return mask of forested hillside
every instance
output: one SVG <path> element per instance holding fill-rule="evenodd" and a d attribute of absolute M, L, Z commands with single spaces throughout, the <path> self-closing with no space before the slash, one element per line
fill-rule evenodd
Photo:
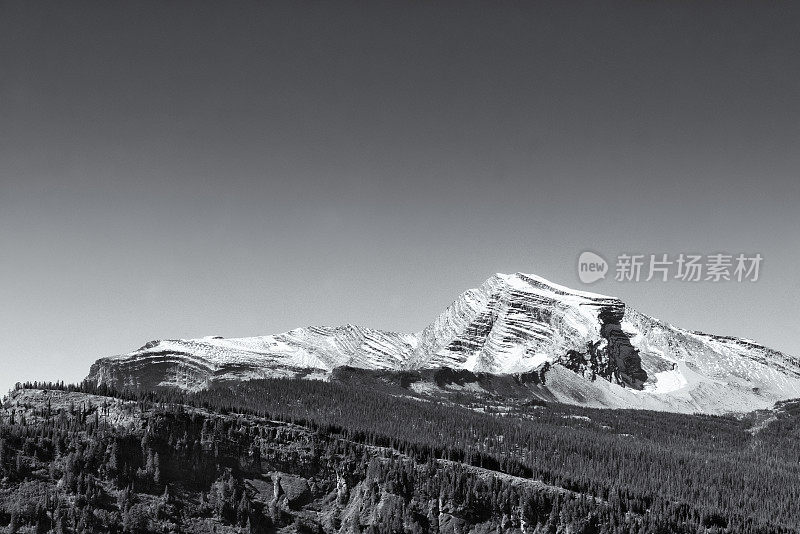
<path fill-rule="evenodd" d="M 782 403 L 776 410 L 738 418 L 685 415 L 628 410 L 593 410 L 555 404 L 459 406 L 451 402 L 432 402 L 348 384 L 295 380 L 257 380 L 191 394 L 168 392 L 117 392 L 89 385 L 25 384 L 9 395 L 0 416 L 0 523 L 10 532 L 453 532 L 599 533 L 702 532 L 788 533 L 800 531 L 800 458 L 797 402 Z"/>

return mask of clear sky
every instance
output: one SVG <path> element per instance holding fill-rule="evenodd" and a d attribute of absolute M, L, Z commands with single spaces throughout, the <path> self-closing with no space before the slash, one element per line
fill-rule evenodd
<path fill-rule="evenodd" d="M 797 355 L 800 308 L 800 97 L 800 4 L 726 2 L 386 2 L 1 2 L 0 10 L 0 389 L 24 379 L 80 380 L 97 357 L 126 352 L 156 338 L 263 335 L 311 324 L 354 324 L 399 331 L 419 331 L 460 293 L 496 272 L 532 272 L 563 284 L 618 296 L 641 311 L 687 328 L 748 337 Z M 603 253 L 760 252 L 765 260 L 757 283 L 622 283 L 609 279 L 586 288 L 577 279 L 575 259 L 585 248 Z"/>

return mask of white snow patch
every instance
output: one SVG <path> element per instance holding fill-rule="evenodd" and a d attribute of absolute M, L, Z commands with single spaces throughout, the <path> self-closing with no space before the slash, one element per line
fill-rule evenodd
<path fill-rule="evenodd" d="M 538 368 L 545 363 L 552 361 L 552 356 L 545 353 L 539 352 L 528 358 L 526 362 L 530 367 L 532 369 Z"/>
<path fill-rule="evenodd" d="M 563 415 L 562 418 L 567 419 L 575 419 L 590 422 L 591 418 L 587 416 L 577 415 Z"/>
<path fill-rule="evenodd" d="M 655 384 L 646 384 L 644 389 L 649 392 L 657 394 L 664 394 L 678 390 L 688 385 L 688 381 L 678 368 L 672 370 L 659 372 L 655 374 Z"/>
<path fill-rule="evenodd" d="M 528 282 L 520 277 L 524 277 L 535 281 L 544 285 L 548 286 L 554 290 L 590 299 L 609 299 L 616 300 L 616 298 L 600 294 L 572 289 L 565 286 L 554 283 L 546 279 L 536 275 L 523 273 L 508 274 L 500 273 L 496 273 L 496 276 L 502 279 L 515 289 L 526 291 L 542 291 L 538 288 L 534 289 Z"/>

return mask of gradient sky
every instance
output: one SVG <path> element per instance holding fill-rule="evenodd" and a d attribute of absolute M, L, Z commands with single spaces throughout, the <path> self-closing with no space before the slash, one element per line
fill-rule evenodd
<path fill-rule="evenodd" d="M 155 338 L 264 335 L 310 324 L 354 324 L 399 331 L 419 331 L 462 292 L 496 272 L 532 272 L 563 284 L 618 296 L 641 311 L 687 328 L 748 337 L 797 355 L 800 332 L 800 71 L 800 3 L 722 2 L 386 2 L 1 2 L 0 12 L 0 390 L 23 379 L 82 379 L 96 357 L 128 352 Z M 585 248 L 603 253 L 760 252 L 765 259 L 758 283 L 622 283 L 609 279 L 588 287 L 579 282 L 574 264 Z"/>

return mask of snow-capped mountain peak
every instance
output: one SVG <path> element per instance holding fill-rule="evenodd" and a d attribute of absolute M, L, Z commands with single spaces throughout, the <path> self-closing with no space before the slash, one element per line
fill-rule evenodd
<path fill-rule="evenodd" d="M 89 379 L 122 387 L 176 387 L 195 390 L 217 381 L 272 377 L 328 378 L 333 370 L 344 366 L 381 371 L 447 368 L 496 375 L 536 373 L 543 383 L 531 396 L 595 406 L 632 407 L 717 413 L 762 408 L 780 400 L 800 396 L 800 360 L 748 340 L 683 330 L 636 311 L 614 297 L 570 289 L 535 275 L 519 273 L 494 275 L 478 287 L 464 292 L 423 330 L 416 333 L 392 333 L 349 324 L 337 327 L 305 327 L 274 335 L 229 339 L 213 336 L 198 339 L 153 341 L 130 353 L 99 359 L 92 367 Z"/>

